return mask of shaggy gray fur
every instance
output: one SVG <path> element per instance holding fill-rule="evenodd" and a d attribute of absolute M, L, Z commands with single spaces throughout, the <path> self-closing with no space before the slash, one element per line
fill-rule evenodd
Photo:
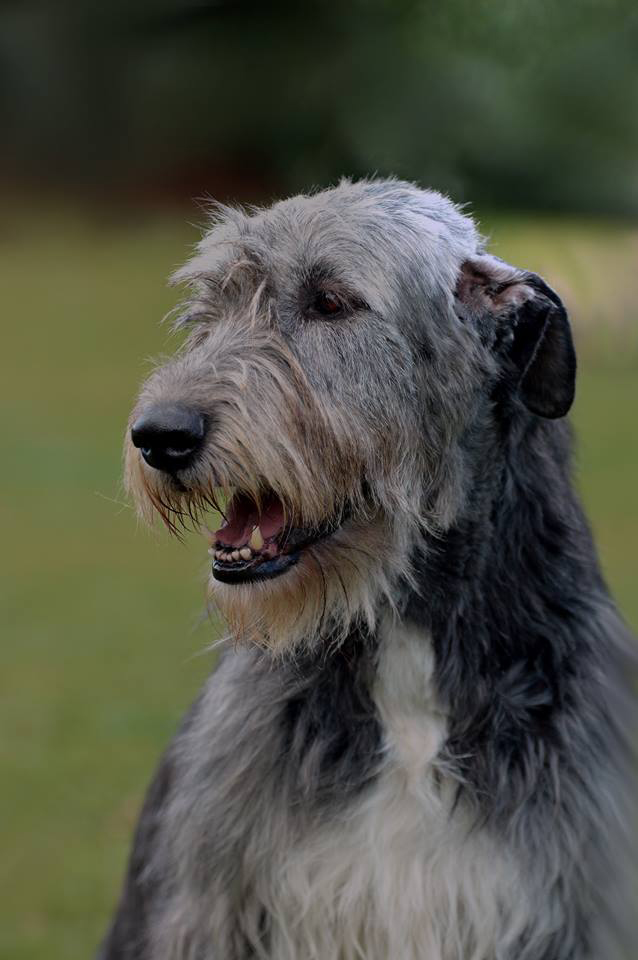
<path fill-rule="evenodd" d="M 304 551 L 296 566 L 276 579 L 253 585 L 211 583 L 212 595 L 229 621 L 231 637 L 219 665 L 163 759 L 140 819 L 120 907 L 99 956 L 106 960 L 610 960 L 620 948 L 624 871 L 630 859 L 627 815 L 632 644 L 601 578 L 590 534 L 570 481 L 568 411 L 573 397 L 575 361 L 568 321 L 559 298 L 540 278 L 487 255 L 472 220 L 441 195 L 393 180 L 352 183 L 248 213 L 218 207 L 215 222 L 178 278 L 192 288 L 182 319 L 190 331 L 186 347 L 145 384 L 131 420 L 160 400 L 199 410 L 209 426 L 203 453 L 176 480 L 148 467 L 128 443 L 128 480 L 143 512 L 156 507 L 171 524 L 223 493 L 274 489 L 298 527 L 315 529 L 330 519 L 331 535 Z M 316 311 L 317 291 L 337 293 L 342 308 L 334 318 Z"/>

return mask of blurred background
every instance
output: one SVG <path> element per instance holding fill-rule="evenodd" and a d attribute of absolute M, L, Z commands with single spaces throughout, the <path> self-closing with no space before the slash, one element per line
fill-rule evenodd
<path fill-rule="evenodd" d="M 573 417 L 578 433 L 576 475 L 597 536 L 606 575 L 630 623 L 638 627 L 638 449 L 638 8 L 632 0 L 350 0 L 314 2 L 147 0 L 86 0 L 81 4 L 0 0 L 0 269 L 2 317 L 2 550 L 0 677 L 0 958 L 27 960 L 90 956 L 106 925 L 117 894 L 135 817 L 156 759 L 213 661 L 206 649 L 220 627 L 204 617 L 205 543 L 193 535 L 184 546 L 138 526 L 120 485 L 120 446 L 131 401 L 152 357 L 175 348 L 161 319 L 176 301 L 164 279 L 189 254 L 203 220 L 201 197 L 253 203 L 332 182 L 342 175 L 395 174 L 438 188 L 470 206 L 499 256 L 542 273 L 570 307 L 580 358 L 580 379 Z"/>

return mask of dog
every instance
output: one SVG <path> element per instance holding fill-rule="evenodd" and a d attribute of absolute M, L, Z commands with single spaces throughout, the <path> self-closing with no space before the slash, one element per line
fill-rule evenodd
<path fill-rule="evenodd" d="M 125 455 L 127 483 L 143 517 L 159 514 L 173 532 L 215 508 L 223 520 L 210 537 L 212 599 L 229 625 L 221 660 L 159 765 L 140 818 L 119 908 L 99 955 L 104 960 L 605 960 L 622 950 L 622 901 L 628 890 L 633 644 L 602 579 L 588 526 L 571 481 L 568 413 L 574 397 L 576 362 L 569 322 L 560 297 L 538 276 L 491 256 L 471 217 L 435 191 L 391 179 L 352 182 L 248 212 L 219 205 L 196 253 L 174 278 L 189 288 L 176 325 L 186 331 L 184 347 L 145 382 L 128 424 Z"/>

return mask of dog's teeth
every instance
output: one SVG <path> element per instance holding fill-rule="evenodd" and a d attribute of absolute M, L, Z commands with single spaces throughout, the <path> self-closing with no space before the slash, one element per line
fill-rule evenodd
<path fill-rule="evenodd" d="M 233 550 L 231 554 L 233 562 L 234 561 L 238 561 L 240 558 L 240 551 L 238 550 Z"/>
<path fill-rule="evenodd" d="M 223 554 L 221 550 L 218 549 L 214 551 L 214 555 L 216 559 L 222 559 L 222 556 Z"/>
<path fill-rule="evenodd" d="M 248 547 L 242 547 L 239 552 L 241 558 L 247 561 L 252 559 L 252 550 Z"/>
<path fill-rule="evenodd" d="M 264 544 L 264 540 L 262 535 L 258 526 L 253 529 L 249 542 L 249 544 L 253 551 L 260 551 Z"/>

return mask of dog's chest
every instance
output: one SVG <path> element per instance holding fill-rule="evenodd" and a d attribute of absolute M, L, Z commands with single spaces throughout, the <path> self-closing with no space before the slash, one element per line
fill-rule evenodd
<path fill-rule="evenodd" d="M 396 627 L 385 632 L 374 695 L 384 731 L 385 757 L 375 785 L 350 810 L 338 812 L 328 824 L 290 850 L 272 881 L 271 914 L 273 918 L 271 956 L 280 960 L 363 960 L 481 960 L 504 955 L 505 944 L 514 942 L 529 920 L 527 901 L 516 868 L 482 830 L 472 830 L 461 806 L 454 807 L 454 787 L 436 757 L 446 738 L 447 718 L 437 702 L 433 685 L 433 658 L 429 645 L 419 633 Z"/>

